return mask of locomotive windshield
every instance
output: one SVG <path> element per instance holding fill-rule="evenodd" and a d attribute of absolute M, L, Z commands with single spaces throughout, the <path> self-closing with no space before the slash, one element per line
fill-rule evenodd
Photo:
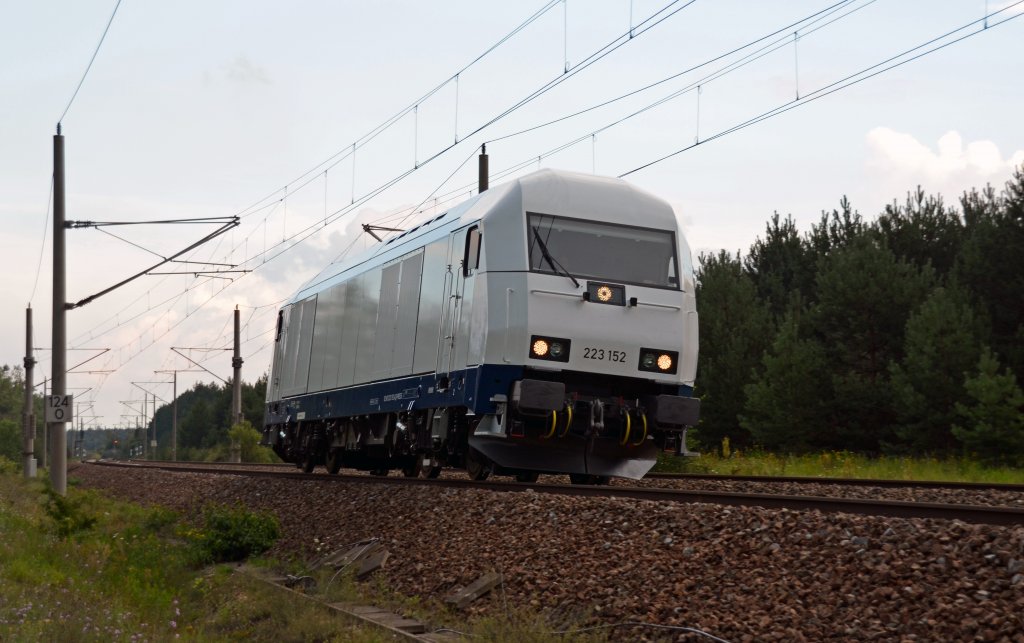
<path fill-rule="evenodd" d="M 674 233 L 669 231 L 528 213 L 528 242 L 530 271 L 607 280 L 657 287 L 675 289 L 679 287 Z"/>

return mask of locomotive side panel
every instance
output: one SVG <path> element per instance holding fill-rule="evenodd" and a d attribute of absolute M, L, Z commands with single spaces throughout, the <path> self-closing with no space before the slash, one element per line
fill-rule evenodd
<path fill-rule="evenodd" d="M 358 277 L 361 299 L 357 310 L 352 312 L 359 318 L 359 327 L 356 351 L 354 383 L 358 384 L 373 381 L 373 365 L 382 272 L 381 267 L 376 267 L 362 274 Z"/>
<path fill-rule="evenodd" d="M 285 330 L 280 342 L 284 347 L 279 384 L 279 397 L 283 399 L 293 387 L 295 366 L 298 344 L 298 329 L 300 325 L 301 303 L 287 305 L 285 312 Z"/>
<path fill-rule="evenodd" d="M 337 387 L 341 360 L 341 339 L 345 325 L 344 310 L 345 284 L 338 284 L 327 290 L 327 307 L 326 322 L 328 326 L 325 345 L 322 349 L 324 356 L 320 391 Z M 313 353 L 318 352 L 318 348 L 314 344 Z M 318 308 L 324 305 L 323 299 L 318 304 Z"/>
<path fill-rule="evenodd" d="M 282 396 L 286 397 L 305 393 L 307 388 L 314 321 L 316 306 L 317 295 L 314 295 L 292 306 L 291 316 L 287 336 L 285 370 L 282 380 Z"/>
<path fill-rule="evenodd" d="M 399 282 L 398 305 L 395 334 L 392 355 L 390 377 L 408 375 L 412 373 L 420 298 L 422 269 L 424 254 L 422 249 L 402 260 Z"/>
<path fill-rule="evenodd" d="M 423 260 L 420 299 L 413 357 L 413 373 L 431 372 L 437 369 L 443 307 L 445 302 L 445 289 L 452 276 L 448 268 L 448 239 L 444 238 L 427 245 L 423 254 Z"/>
<path fill-rule="evenodd" d="M 379 295 L 379 308 L 374 345 L 372 379 L 376 380 L 388 378 L 390 373 L 394 346 L 398 309 L 398 296 L 401 267 L 401 261 L 396 261 L 383 267 Z"/>
<path fill-rule="evenodd" d="M 358 279 L 353 279 L 337 285 L 345 290 L 342 299 L 341 313 L 342 323 L 340 338 L 340 353 L 337 380 L 337 386 L 342 387 L 354 384 L 357 342 L 358 344 L 359 316 L 358 312 L 361 305 L 362 295 Z"/>
<path fill-rule="evenodd" d="M 312 346 L 307 390 L 311 392 L 319 391 L 332 387 L 336 378 L 337 362 L 337 351 L 331 338 L 337 334 L 339 320 L 336 312 L 338 295 L 336 287 L 332 287 L 318 295 L 313 330 Z M 328 362 L 331 362 L 331 374 L 327 376 Z"/>
<path fill-rule="evenodd" d="M 480 276 L 486 283 L 485 289 L 489 294 L 486 301 L 474 311 L 484 318 L 478 322 L 487 327 L 485 350 L 482 361 L 489 364 L 522 364 L 528 349 L 528 336 L 526 332 L 527 316 L 527 282 L 524 272 L 489 272 Z"/>

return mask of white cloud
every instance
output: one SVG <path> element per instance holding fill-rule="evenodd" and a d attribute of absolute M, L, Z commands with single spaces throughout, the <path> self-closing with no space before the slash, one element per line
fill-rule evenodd
<path fill-rule="evenodd" d="M 867 133 L 868 154 L 867 168 L 876 173 L 878 182 L 903 187 L 920 185 L 928 192 L 940 192 L 948 198 L 957 196 L 964 190 L 990 183 L 998 188 L 1010 177 L 1014 169 L 1024 163 L 1024 150 L 1018 150 L 1005 159 L 995 143 L 988 140 L 980 140 L 966 143 L 958 132 L 950 130 L 938 140 L 935 149 L 917 140 L 913 135 L 878 126 Z"/>
<path fill-rule="evenodd" d="M 255 63 L 244 56 L 240 55 L 231 62 L 222 66 L 217 72 L 203 71 L 203 81 L 208 85 L 218 82 L 223 81 L 240 85 L 268 85 L 273 83 L 266 68 Z"/>

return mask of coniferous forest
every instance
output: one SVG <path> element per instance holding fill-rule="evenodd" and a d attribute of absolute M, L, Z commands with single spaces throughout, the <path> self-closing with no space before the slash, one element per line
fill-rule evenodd
<path fill-rule="evenodd" d="M 704 253 L 699 256 L 697 300 L 701 343 L 696 389 L 702 399 L 702 420 L 695 434 L 703 450 L 718 450 L 726 437 L 733 446 L 791 453 L 838 449 L 870 454 L 968 456 L 1000 464 L 1024 465 L 1024 397 L 1019 376 L 1024 373 L 1024 169 L 1020 168 L 1001 191 L 990 187 L 965 193 L 955 206 L 917 190 L 868 221 L 845 199 L 802 232 L 792 217 L 771 216 L 764 232 L 745 253 Z"/>

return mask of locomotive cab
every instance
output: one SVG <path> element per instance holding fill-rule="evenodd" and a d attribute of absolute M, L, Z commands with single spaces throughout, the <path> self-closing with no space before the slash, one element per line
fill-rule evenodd
<path fill-rule="evenodd" d="M 522 373 L 504 397 L 497 395 L 495 412 L 482 417 L 468 443 L 502 471 L 568 473 L 593 481 L 611 476 L 640 477 L 653 465 L 659 447 L 681 442 L 683 430 L 699 420 L 699 401 L 691 396 L 697 355 L 697 322 L 691 254 L 670 206 L 622 181 L 549 171 L 536 173 L 521 180 L 520 202 L 509 208 L 496 207 L 481 220 L 485 240 L 501 239 L 500 247 L 485 244 L 488 311 L 487 362 L 522 364 Z"/>

